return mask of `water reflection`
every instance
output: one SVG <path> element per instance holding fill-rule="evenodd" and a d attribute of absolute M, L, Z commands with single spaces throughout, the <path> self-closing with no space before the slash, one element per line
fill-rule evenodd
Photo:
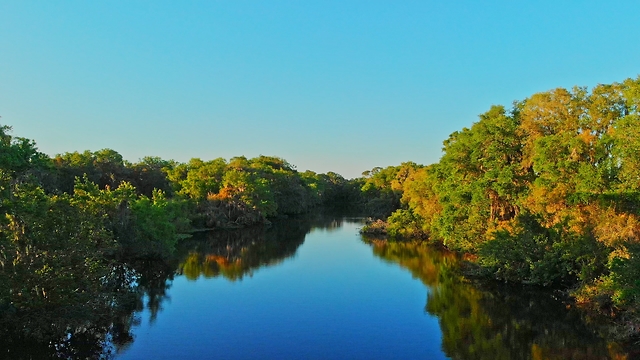
<path fill-rule="evenodd" d="M 251 276 L 256 269 L 276 265 L 288 258 L 294 256 L 298 248 L 303 244 L 306 234 L 315 229 L 321 229 L 332 231 L 340 228 L 346 219 L 342 217 L 317 214 L 308 215 L 274 222 L 271 227 L 208 232 L 198 234 L 191 239 L 182 243 L 179 250 L 180 263 L 176 272 L 190 280 L 195 280 L 201 277 L 210 278 L 221 276 L 231 281 L 241 280 L 245 276 Z"/>
<path fill-rule="evenodd" d="M 69 302 L 63 306 L 45 308 L 27 312 L 9 311 L 0 311 L 0 358 L 23 359 L 74 358 L 112 358 L 116 352 L 129 346 L 133 340 L 132 330 L 138 323 L 136 313 L 146 307 L 151 310 L 152 317 L 157 315 L 166 296 L 168 280 L 173 277 L 175 266 L 168 262 L 156 261 L 140 261 L 127 263 L 114 264 L 108 277 L 104 279 L 102 294 L 89 302 Z M 77 284 L 69 283 L 57 285 L 72 287 Z"/>
<path fill-rule="evenodd" d="M 336 228 L 341 226 L 342 219 L 315 214 L 299 218 L 276 222 L 269 230 L 263 228 L 201 234 L 181 244 L 176 257 L 164 261 L 144 260 L 114 264 L 102 287 L 103 292 L 92 302 L 69 303 L 62 307 L 22 313 L 18 313 L 9 308 L 0 308 L 0 358 L 7 356 L 13 359 L 50 358 L 110 358 L 128 348 L 134 340 L 133 331 L 140 323 L 141 312 L 146 310 L 149 314 L 149 321 L 153 323 L 169 298 L 168 293 L 175 275 L 182 274 L 189 278 L 223 276 L 230 280 L 238 280 L 260 267 L 276 264 L 293 255 L 304 240 L 305 235 L 314 228 Z M 57 285 L 74 288 L 74 283 Z"/>
<path fill-rule="evenodd" d="M 171 313 L 168 303 L 170 286 L 177 273 L 188 279 L 220 277 L 230 281 L 238 281 L 261 268 L 275 265 L 296 256 L 308 233 L 317 228 L 329 233 L 340 229 L 348 220 L 341 216 L 325 216 L 316 214 L 278 221 L 268 228 L 203 233 L 181 244 L 175 258 L 164 262 L 142 261 L 116 266 L 101 303 L 111 307 L 71 307 L 53 312 L 36 314 L 28 320 L 32 326 L 59 323 L 67 329 L 62 338 L 57 332 L 40 342 L 18 338 L 14 327 L 20 324 L 6 316 L 0 318 L 0 349 L 10 352 L 0 352 L 0 357 L 9 353 L 12 358 L 109 358 L 122 353 L 134 343 L 134 334 L 143 319 L 153 323 L 157 317 L 156 330 Z M 606 341 L 586 323 L 580 312 L 569 309 L 552 294 L 534 290 L 512 289 L 506 286 L 471 284 L 459 275 L 459 260 L 457 255 L 417 243 L 396 243 L 373 240 L 369 242 L 375 256 L 391 264 L 396 264 L 409 271 L 427 287 L 426 312 L 437 317 L 442 333 L 442 351 L 452 359 L 624 359 L 628 358 L 618 345 Z M 379 261 L 370 261 L 369 250 L 349 235 L 349 241 L 331 242 L 309 242 L 316 260 L 320 243 L 333 249 L 340 243 L 341 254 L 332 254 L 334 261 L 350 262 L 364 252 L 366 260 L 346 272 L 326 274 L 320 271 L 313 272 L 323 281 L 308 287 L 313 290 L 319 287 L 332 291 L 327 279 L 336 279 L 345 273 L 358 275 L 347 282 L 349 291 L 336 292 L 336 298 L 356 292 L 354 287 L 364 280 L 358 274 L 371 271 L 367 261 L 379 265 Z M 370 314 L 357 313 L 358 309 L 367 310 L 366 306 L 349 307 L 349 300 L 332 302 L 334 297 L 309 296 L 300 307 L 305 310 L 313 298 L 322 306 L 315 308 L 348 315 L 332 318 L 332 326 L 344 320 L 345 335 L 356 333 L 347 331 L 351 327 L 359 327 Z M 315 326 L 326 334 L 330 327 L 322 323 L 322 316 L 284 312 L 288 316 L 310 321 L 303 327 L 292 325 L 296 332 Z M 293 276 L 285 271 L 284 276 L 301 282 L 289 287 L 304 299 L 299 283 L 314 281 L 307 276 Z M 240 316 L 259 306 L 241 299 L 228 298 L 243 306 L 236 311 Z M 285 304 L 291 295 L 278 287 L 273 303 Z M 317 343 L 322 336 L 314 334 L 310 343 L 301 346 L 299 350 Z M 241 321 L 233 322 L 238 334 L 246 334 Z M 311 253 L 310 248 L 300 251 L 299 261 Z M 407 336 L 412 330 L 398 327 L 396 332 Z M 180 298 L 177 281 L 174 290 L 174 303 Z M 395 319 L 390 317 L 382 323 L 391 328 Z M 286 326 L 279 334 L 269 325 L 276 335 L 291 333 Z M 241 342 L 240 337 L 231 335 L 230 340 Z M 308 262 L 303 267 L 308 269 L 315 265 Z M 165 305 L 167 309 L 163 319 L 162 309 Z M 358 351 L 366 351 L 371 344 Z M 360 252 L 348 252 L 357 248 Z"/>
<path fill-rule="evenodd" d="M 455 254 L 417 243 L 388 242 L 371 239 L 373 253 L 386 261 L 398 264 L 409 271 L 427 286 L 428 292 L 425 309 L 428 313 L 438 317 L 442 333 L 442 348 L 446 355 L 455 359 L 627 359 L 620 346 L 606 341 L 586 325 L 580 312 L 569 309 L 551 293 L 530 289 L 514 289 L 507 286 L 495 286 L 483 289 L 473 286 L 459 275 L 458 266 L 459 259 Z"/>

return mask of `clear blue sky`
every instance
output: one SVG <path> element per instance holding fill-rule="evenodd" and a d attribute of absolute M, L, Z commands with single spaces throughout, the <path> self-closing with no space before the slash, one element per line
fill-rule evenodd
<path fill-rule="evenodd" d="M 493 104 L 511 105 L 512 101 L 557 87 L 588 86 L 619 81 L 640 75 L 640 2 L 632 1 L 224 1 L 0 1 L 0 123 L 14 126 L 14 135 L 35 139 L 41 151 L 51 155 L 68 151 L 115 149 L 131 162 L 149 154 L 185 162 L 192 157 L 207 159 L 221 157 L 271 155 L 282 157 L 302 170 L 335 171 L 350 179 L 375 166 L 396 165 L 406 160 L 426 164 L 439 161 L 442 143 L 451 132 L 470 125 Z"/>

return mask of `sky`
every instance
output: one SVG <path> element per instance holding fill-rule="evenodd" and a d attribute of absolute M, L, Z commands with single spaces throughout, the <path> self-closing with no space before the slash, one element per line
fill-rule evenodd
<path fill-rule="evenodd" d="M 443 141 L 453 132 L 470 126 L 495 103 L 506 106 L 540 92 L 560 87 L 587 86 L 617 82 L 640 75 L 640 2 L 630 1 L 313 1 L 160 1 L 58 1 L 0 0 L 0 124 L 13 126 L 13 135 L 34 139 L 40 150 L 50 155 L 67 152 L 112 148 L 132 163 L 147 155 L 185 162 L 194 157 L 206 160 L 222 157 L 270 155 L 284 158 L 300 171 L 337 172 L 347 178 L 358 177 L 365 170 L 413 161 L 424 165 L 439 161 Z"/>

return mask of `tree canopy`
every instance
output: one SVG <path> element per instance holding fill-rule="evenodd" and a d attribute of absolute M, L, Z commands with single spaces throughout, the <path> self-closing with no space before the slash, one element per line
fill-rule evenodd
<path fill-rule="evenodd" d="M 402 185 L 402 206 L 388 218 L 388 232 L 394 236 L 414 237 L 418 236 L 442 243 L 449 248 L 477 254 L 479 263 L 491 275 L 504 280 L 540 284 L 579 284 L 576 296 L 582 299 L 592 298 L 597 293 L 608 297 L 619 306 L 639 304 L 640 289 L 635 280 L 640 268 L 637 262 L 640 239 L 640 149 L 640 110 L 639 105 L 640 77 L 618 83 L 598 85 L 592 89 L 577 87 L 570 90 L 560 88 L 536 94 L 524 100 L 515 102 L 510 110 L 494 105 L 470 127 L 454 132 L 444 143 L 444 154 L 438 163 L 416 170 Z"/>

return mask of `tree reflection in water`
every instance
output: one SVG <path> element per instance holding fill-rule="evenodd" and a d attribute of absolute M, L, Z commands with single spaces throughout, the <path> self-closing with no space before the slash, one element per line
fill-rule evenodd
<path fill-rule="evenodd" d="M 420 279 L 428 288 L 425 311 L 439 318 L 443 341 L 442 348 L 446 355 L 454 359 L 628 359 L 618 344 L 606 341 L 587 325 L 580 311 L 569 308 L 551 293 L 537 289 L 511 288 L 507 285 L 473 286 L 459 274 L 459 258 L 454 254 L 425 244 L 408 242 L 392 242 L 364 239 L 371 244 L 375 255 L 388 262 L 398 264 L 411 272 L 414 277 Z"/>
<path fill-rule="evenodd" d="M 168 298 L 168 291 L 175 274 L 183 274 L 188 278 L 223 276 L 231 281 L 235 281 L 261 267 L 277 264 L 294 255 L 308 233 L 314 228 L 335 229 L 342 226 L 343 217 L 313 214 L 275 222 L 270 228 L 259 228 L 203 233 L 182 243 L 173 258 L 162 260 L 139 260 L 113 264 L 109 275 L 102 286 L 103 292 L 92 302 L 69 303 L 62 307 L 40 309 L 26 313 L 0 307 L 0 358 L 24 359 L 71 358 L 111 358 L 128 347 L 134 340 L 132 329 L 139 325 L 141 311 L 148 310 L 151 323 L 161 314 L 163 304 Z M 76 283 L 58 284 L 75 289 Z"/>
<path fill-rule="evenodd" d="M 147 260 L 115 265 L 102 300 L 95 302 L 102 305 L 88 308 L 85 304 L 71 304 L 63 309 L 45 309 L 31 314 L 9 314 L 5 311 L 0 320 L 0 357 L 9 354 L 11 359 L 52 358 L 110 358 L 127 348 L 134 341 L 132 329 L 140 323 L 140 311 L 149 310 L 151 322 L 160 315 L 175 273 L 191 279 L 222 276 L 231 281 L 239 280 L 261 267 L 275 265 L 294 255 L 310 231 L 317 228 L 329 231 L 340 228 L 345 218 L 311 215 L 276 222 L 269 228 L 204 233 L 182 243 L 175 257 L 166 261 Z M 588 326 L 580 312 L 566 307 L 550 293 L 532 289 L 512 289 L 507 286 L 492 285 L 474 286 L 458 274 L 459 258 L 454 254 L 422 244 L 370 241 L 375 256 L 407 269 L 428 288 L 425 311 L 439 318 L 442 334 L 442 348 L 446 355 L 454 359 L 622 359 L 627 358 L 617 344 L 606 341 Z"/>
<path fill-rule="evenodd" d="M 61 307 L 44 308 L 27 312 L 3 311 L 0 317 L 0 356 L 15 359 L 80 358 L 112 358 L 117 350 L 125 348 L 133 341 L 132 329 L 137 323 L 136 311 L 142 310 L 146 306 L 154 317 L 160 310 L 162 301 L 166 298 L 167 280 L 173 277 L 175 265 L 162 261 L 137 261 L 124 264 L 114 264 L 111 273 L 103 285 L 104 291 L 96 300 L 89 303 L 81 302 L 69 303 Z M 61 284 L 58 286 L 74 286 L 74 284 Z M 145 306 L 143 299 L 147 300 Z"/>
<path fill-rule="evenodd" d="M 340 228 L 345 218 L 315 214 L 275 222 L 272 226 L 266 229 L 262 228 L 207 232 L 199 234 L 192 239 L 183 243 L 179 250 L 180 265 L 178 267 L 178 273 L 193 281 L 200 277 L 211 278 L 221 276 L 232 281 L 240 280 L 247 275 L 251 276 L 255 269 L 275 265 L 294 255 L 310 231 L 317 228 L 329 230 Z"/>

